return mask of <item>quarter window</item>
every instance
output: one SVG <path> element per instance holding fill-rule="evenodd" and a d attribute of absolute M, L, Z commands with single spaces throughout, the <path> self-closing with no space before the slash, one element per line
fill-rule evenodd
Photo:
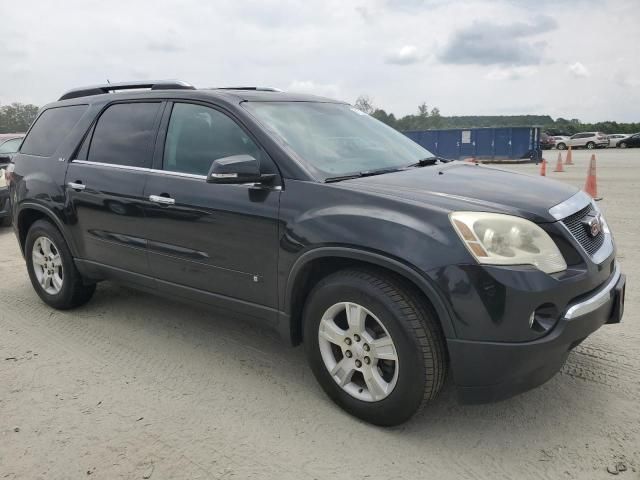
<path fill-rule="evenodd" d="M 107 108 L 99 118 L 92 136 L 87 157 L 89 161 L 135 167 L 151 167 L 156 130 L 155 125 L 161 103 L 131 103 L 129 104 L 115 104 Z"/>
<path fill-rule="evenodd" d="M 228 116 L 212 108 L 194 104 L 176 103 L 173 107 L 165 141 L 163 168 L 170 171 L 202 175 L 206 176 L 214 160 L 234 155 L 247 154 L 261 161 L 261 150 L 245 132 Z"/>
<path fill-rule="evenodd" d="M 44 111 L 37 119 L 23 143 L 21 149 L 21 153 L 29 155 L 44 156 L 51 156 L 66 137 L 75 126 L 86 109 L 87 105 L 78 105 L 74 106 L 52 108 Z"/>

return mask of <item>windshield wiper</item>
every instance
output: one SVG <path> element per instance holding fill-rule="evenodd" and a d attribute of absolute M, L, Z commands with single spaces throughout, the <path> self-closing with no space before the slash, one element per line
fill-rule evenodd
<path fill-rule="evenodd" d="M 345 180 L 378 175 L 388 173 L 397 172 L 405 169 L 401 167 L 393 167 L 391 168 L 387 167 L 378 169 L 362 171 L 357 173 L 342 176 L 330 177 L 325 179 L 325 183 L 330 183 Z"/>
<path fill-rule="evenodd" d="M 448 159 L 443 157 L 436 156 L 432 156 L 421 159 L 417 162 L 413 164 L 409 165 L 409 167 L 420 167 L 433 165 L 437 163 L 447 163 L 452 161 L 452 159 Z"/>
<path fill-rule="evenodd" d="M 325 183 L 329 183 L 352 179 L 359 178 L 362 176 L 358 173 L 359 174 L 352 174 L 343 176 L 329 177 L 324 180 Z"/>

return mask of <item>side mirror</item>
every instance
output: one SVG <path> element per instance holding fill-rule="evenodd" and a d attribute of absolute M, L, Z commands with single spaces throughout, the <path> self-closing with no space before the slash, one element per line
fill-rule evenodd
<path fill-rule="evenodd" d="M 11 160 L 11 156 L 6 154 L 0 154 L 0 164 L 3 164 L 10 163 Z"/>
<path fill-rule="evenodd" d="M 250 155 L 242 154 L 221 158 L 214 161 L 207 176 L 207 183 L 226 184 L 261 183 L 270 183 L 276 176 L 272 174 L 261 175 L 258 161 Z"/>

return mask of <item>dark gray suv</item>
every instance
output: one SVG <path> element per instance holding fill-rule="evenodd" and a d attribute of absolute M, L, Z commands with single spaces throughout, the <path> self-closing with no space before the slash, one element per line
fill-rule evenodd
<path fill-rule="evenodd" d="M 101 280 L 116 280 L 150 292 L 224 309 L 277 330 L 290 344 L 304 343 L 310 366 L 326 393 L 348 412 L 375 424 L 392 425 L 405 421 L 438 394 L 449 371 L 463 401 L 482 402 L 505 398 L 545 382 L 560 369 L 571 349 L 604 324 L 621 321 L 626 280 L 616 263 L 613 239 L 600 210 L 588 195 L 562 183 L 459 162 L 445 163 L 403 135 L 343 102 L 258 88 L 198 89 L 181 82 L 149 82 L 88 87 L 71 91 L 42 109 L 10 167 L 9 184 L 14 229 L 35 291 L 52 308 L 68 309 L 88 302 Z"/>

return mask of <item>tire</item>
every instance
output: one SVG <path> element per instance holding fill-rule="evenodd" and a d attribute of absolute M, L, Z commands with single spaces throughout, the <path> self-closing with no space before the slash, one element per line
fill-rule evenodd
<path fill-rule="evenodd" d="M 595 143 L 590 141 L 586 144 L 586 148 L 590 150 L 594 149 L 596 147 Z"/>
<path fill-rule="evenodd" d="M 560 143 L 556 145 L 556 148 L 559 150 L 564 150 L 566 149 L 566 145 L 564 143 Z"/>
<path fill-rule="evenodd" d="M 0 220 L 0 227 L 7 227 L 11 226 L 12 222 L 10 215 L 1 219 Z"/>
<path fill-rule="evenodd" d="M 617 146 L 620 148 L 624 149 L 627 148 L 627 143 L 625 142 L 620 142 Z"/>
<path fill-rule="evenodd" d="M 429 303 L 405 280 L 392 274 L 372 269 L 348 269 L 331 274 L 316 285 L 308 297 L 304 310 L 304 342 L 307 359 L 314 374 L 323 389 L 333 401 L 349 413 L 370 423 L 383 426 L 393 426 L 405 422 L 436 397 L 444 382 L 447 366 L 444 339 L 438 320 Z M 363 311 L 365 329 L 358 330 L 347 322 L 346 305 L 354 312 Z M 337 329 L 329 331 L 333 341 L 325 339 L 328 324 Z M 338 373 L 332 375 L 327 359 L 336 361 L 333 371 Z M 344 368 L 336 369 L 343 362 L 355 362 Z M 340 312 L 328 323 L 323 320 L 334 316 L 333 312 Z M 344 387 L 338 384 L 338 378 L 345 378 Z M 319 338 L 321 325 L 323 329 L 323 338 Z M 395 360 L 382 359 L 377 356 L 388 358 L 395 356 Z M 353 375 L 342 375 L 350 370 Z M 358 369 L 358 359 L 362 360 Z"/>
<path fill-rule="evenodd" d="M 32 225 L 27 234 L 25 245 L 25 255 L 28 273 L 34 289 L 41 299 L 48 305 L 56 309 L 65 310 L 81 306 L 90 300 L 96 289 L 96 284 L 85 284 L 73 261 L 71 253 L 64 239 L 58 229 L 47 220 L 38 220 Z M 46 261 L 46 268 L 38 263 L 47 257 L 52 259 Z M 48 276 L 51 280 L 40 283 L 43 276 Z M 44 273 L 46 269 L 55 274 L 51 275 Z M 46 246 L 50 242 L 48 253 Z M 37 253 L 34 254 L 34 246 Z"/>

